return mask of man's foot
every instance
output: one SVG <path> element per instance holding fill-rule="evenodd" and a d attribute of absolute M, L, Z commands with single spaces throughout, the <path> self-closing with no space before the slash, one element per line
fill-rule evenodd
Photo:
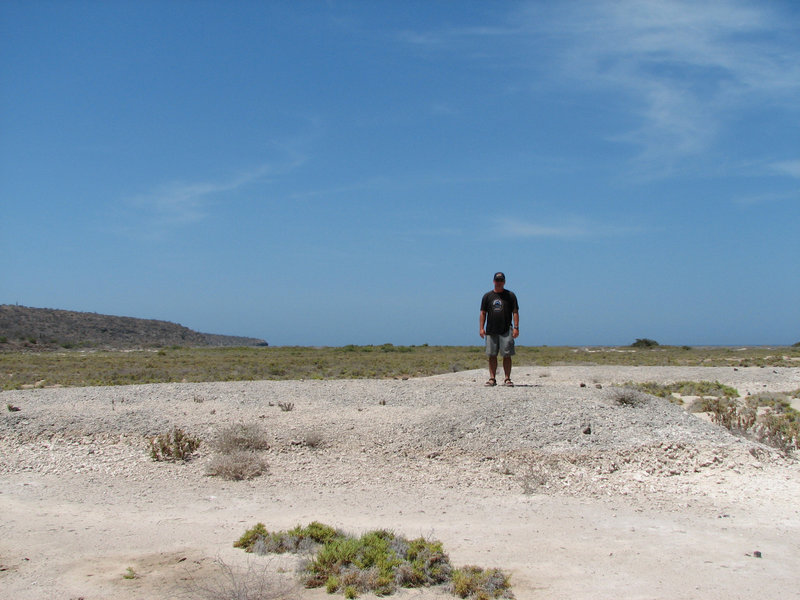
<path fill-rule="evenodd" d="M 496 379 L 494 378 L 490 378 L 484 385 L 487 387 L 492 387 L 497 385 Z"/>
<path fill-rule="evenodd" d="M 504 381 L 504 386 L 509 387 L 514 387 L 514 383 L 513 382 L 510 378 L 506 378 Z"/>

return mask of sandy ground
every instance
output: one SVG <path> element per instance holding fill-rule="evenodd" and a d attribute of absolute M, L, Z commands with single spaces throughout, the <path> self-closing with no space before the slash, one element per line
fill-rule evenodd
<path fill-rule="evenodd" d="M 266 569 L 289 598 L 327 598 L 324 591 L 291 587 L 297 557 L 254 557 L 232 547 L 233 541 L 259 520 L 274 530 L 318 520 L 355 533 L 384 527 L 412 538 L 419 535 L 441 539 L 454 565 L 498 566 L 510 572 L 516 598 L 581 599 L 596 598 L 800 598 L 800 470 L 798 463 L 754 443 L 742 441 L 668 403 L 654 400 L 642 410 L 616 407 L 608 394 L 610 384 L 632 381 L 718 380 L 747 393 L 788 391 L 800 387 L 800 369 L 603 367 L 525 367 L 515 370 L 516 388 L 482 388 L 485 373 L 474 371 L 407 381 L 249 382 L 61 389 L 2 392 L 1 399 L 22 409 L 4 416 L 0 440 L 0 598 L 27 600 L 53 598 L 94 600 L 210 597 L 191 588 L 207 586 L 219 575 L 218 560 L 234 568 Z M 229 482 L 204 475 L 212 451 L 207 443 L 188 464 L 155 463 L 148 457 L 143 437 L 177 424 L 207 440 L 223 423 L 259 421 L 270 435 L 269 474 L 250 481 Z M 441 589 L 400 591 L 397 598 L 452 598 Z M 324 440 L 316 449 L 303 443 L 310 431 Z M 279 411 L 277 401 L 294 402 L 294 411 Z M 136 578 L 124 578 L 129 566 Z"/>

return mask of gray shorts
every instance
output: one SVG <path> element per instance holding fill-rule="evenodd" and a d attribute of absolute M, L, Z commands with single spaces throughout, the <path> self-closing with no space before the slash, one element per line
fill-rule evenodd
<path fill-rule="evenodd" d="M 508 332 L 504 335 L 498 334 L 494 335 L 486 334 L 485 338 L 486 352 L 486 356 L 497 356 L 498 353 L 504 357 L 509 356 L 513 356 L 515 353 L 515 341 L 513 337 L 513 329 L 509 328 Z"/>

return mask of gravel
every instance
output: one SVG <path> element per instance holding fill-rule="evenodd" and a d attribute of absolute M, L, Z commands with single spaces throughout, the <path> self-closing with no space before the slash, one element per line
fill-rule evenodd
<path fill-rule="evenodd" d="M 742 439 L 691 414 L 676 404 L 651 396 L 632 406 L 618 403 L 614 386 L 629 381 L 715 380 L 738 388 L 741 394 L 800 388 L 799 369 L 651 367 L 522 367 L 514 370 L 515 388 L 483 388 L 486 371 L 471 371 L 410 380 L 265 381 L 24 390 L 3 392 L 0 398 L 20 408 L 17 412 L 4 411 L 0 420 L 0 473 L 32 471 L 59 475 L 91 472 L 136 480 L 201 477 L 213 454 L 212 442 L 220 429 L 234 423 L 259 423 L 265 430 L 270 446 L 263 454 L 270 466 L 270 478 L 321 487 L 337 485 L 380 485 L 386 481 L 443 482 L 453 487 L 476 485 L 539 489 L 580 494 L 636 483 L 643 478 L 668 477 L 706 469 L 754 467 L 763 462 L 783 460 L 778 453 L 758 443 Z M 176 426 L 204 441 L 195 460 L 185 465 L 153 463 L 147 453 L 147 438 L 167 431 Z M 293 410 L 282 410 L 277 403 L 293 403 Z"/>

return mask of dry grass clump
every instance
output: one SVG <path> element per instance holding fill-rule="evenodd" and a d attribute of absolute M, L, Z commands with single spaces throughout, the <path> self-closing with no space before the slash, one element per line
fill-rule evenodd
<path fill-rule="evenodd" d="M 610 393 L 612 400 L 621 406 L 636 407 L 644 405 L 648 400 L 648 394 L 633 388 L 625 386 L 612 389 Z"/>
<path fill-rule="evenodd" d="M 452 581 L 452 593 L 462 598 L 469 598 L 477 600 L 488 600 L 494 598 L 513 598 L 508 575 L 498 569 L 485 569 L 475 566 L 466 566 L 454 571 Z"/>
<path fill-rule="evenodd" d="M 269 449 L 269 444 L 266 433 L 262 427 L 257 424 L 237 423 L 228 426 L 220 430 L 217 435 L 214 442 L 214 446 L 217 451 L 221 453 L 230 453 L 243 450 L 257 451 Z"/>
<path fill-rule="evenodd" d="M 161 434 L 158 436 L 149 440 L 150 446 L 150 455 L 153 460 L 158 461 L 187 461 L 200 445 L 200 439 L 188 434 L 178 427 L 174 427 L 171 432 Z"/>
<path fill-rule="evenodd" d="M 258 453 L 269 448 L 266 432 L 257 424 L 236 423 L 220 430 L 215 438 L 214 447 L 217 452 L 212 458 L 206 469 L 206 473 L 211 476 L 218 476 L 228 480 L 248 480 L 267 472 L 267 464 Z"/>
<path fill-rule="evenodd" d="M 291 597 L 291 585 L 276 578 L 270 571 L 269 565 L 258 566 L 248 562 L 247 569 L 237 569 L 221 560 L 216 561 L 217 572 L 211 577 L 199 581 L 194 578 L 190 579 L 186 585 L 187 596 L 199 600 L 277 600 Z"/>
<path fill-rule="evenodd" d="M 318 430 L 314 429 L 306 432 L 303 437 L 303 445 L 309 448 L 315 449 L 319 448 L 323 445 L 324 441 L 324 435 Z"/>
<path fill-rule="evenodd" d="M 268 468 L 266 463 L 256 452 L 249 450 L 235 450 L 228 453 L 214 455 L 206 468 L 206 473 L 211 476 L 218 476 L 224 479 L 236 481 L 252 479 L 266 472 Z"/>
<path fill-rule="evenodd" d="M 247 532 L 233 545 L 249 552 L 313 552 L 313 556 L 303 569 L 304 583 L 309 588 L 325 587 L 328 593 L 340 592 L 347 598 L 354 598 L 363 593 L 386 595 L 394 593 L 398 587 L 412 588 L 450 583 L 453 591 L 464 597 L 485 599 L 501 597 L 512 598 L 507 575 L 496 569 L 484 571 L 475 567 L 466 567 L 458 578 L 440 542 L 423 538 L 410 540 L 386 530 L 375 530 L 358 537 L 350 536 L 321 523 L 314 522 L 304 528 L 299 526 L 289 531 L 270 533 L 261 522 Z"/>
<path fill-rule="evenodd" d="M 719 400 L 711 402 L 709 406 L 712 422 L 727 428 L 733 432 L 756 440 L 776 448 L 788 455 L 800 448 L 800 412 L 792 408 L 787 400 L 778 398 L 770 394 L 750 396 L 743 404 Z"/>

